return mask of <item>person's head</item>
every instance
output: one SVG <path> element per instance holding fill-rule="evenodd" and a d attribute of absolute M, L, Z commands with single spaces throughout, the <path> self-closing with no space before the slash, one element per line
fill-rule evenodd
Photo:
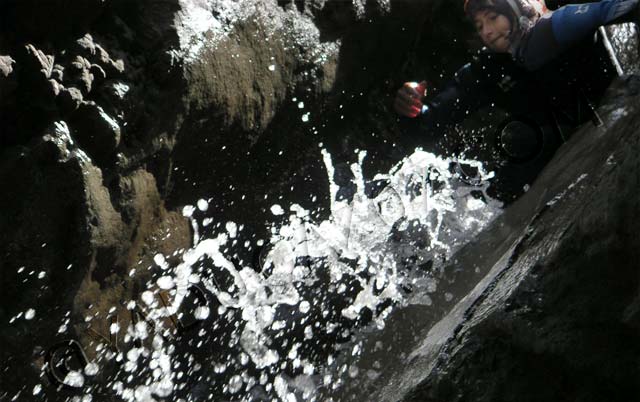
<path fill-rule="evenodd" d="M 467 17 L 473 22 L 483 43 L 491 50 L 498 52 L 508 52 L 512 50 L 526 32 L 533 26 L 544 10 L 544 2 L 535 0 L 466 0 L 464 6 Z"/>

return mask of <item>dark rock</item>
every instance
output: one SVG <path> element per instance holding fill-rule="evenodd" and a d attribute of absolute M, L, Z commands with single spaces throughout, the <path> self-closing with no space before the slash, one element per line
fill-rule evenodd
<path fill-rule="evenodd" d="M 389 14 L 391 10 L 390 3 L 383 0 L 368 0 L 370 1 L 357 0 L 350 2 L 346 2 L 339 0 L 321 0 L 317 1 L 312 1 L 305 4 L 305 11 L 316 17 L 317 26 L 322 29 L 323 35 L 327 38 L 337 38 L 355 24 L 366 19 L 376 19 Z"/>
<path fill-rule="evenodd" d="M 31 83 L 30 93 L 34 96 L 32 105 L 47 113 L 44 115 L 48 116 L 56 110 L 56 98 L 59 94 L 62 86 L 55 80 L 51 79 L 47 80 L 37 80 Z"/>
<path fill-rule="evenodd" d="M 65 88 L 63 87 L 60 91 L 60 93 L 56 99 L 57 104 L 61 114 L 64 116 L 66 116 L 77 110 L 79 106 L 83 101 L 83 97 L 81 92 L 78 88 L 72 87 Z"/>
<path fill-rule="evenodd" d="M 123 19 L 116 15 L 113 22 L 116 30 L 120 32 L 120 36 L 125 45 L 129 46 L 133 44 L 135 39 L 136 33 L 131 29 L 130 25 L 126 23 Z"/>
<path fill-rule="evenodd" d="M 190 240 L 189 224 L 180 214 L 166 211 L 158 194 L 153 177 L 142 168 L 122 177 L 113 202 L 101 172 L 73 141 L 64 121 L 57 121 L 27 147 L 4 148 L 0 155 L 0 182 L 11 187 L 11 191 L 0 191 L 0 208 L 14 213 L 0 215 L 0 295 L 7 301 L 0 304 L 0 317 L 8 323 L 0 333 L 0 342 L 21 348 L 0 348 L 0 356 L 4 363 L 2 396 L 26 395 L 20 400 L 29 400 L 34 387 L 41 387 L 40 396 L 47 400 L 60 400 L 66 392 L 53 384 L 44 376 L 46 351 L 59 342 L 71 337 L 83 341 L 83 347 L 99 345 L 90 338 L 84 319 L 89 312 L 105 314 L 115 306 L 121 306 L 125 313 L 123 301 L 137 297 L 132 290 L 151 278 L 143 270 L 135 281 L 126 274 L 130 268 L 151 265 L 156 251 L 169 255 L 178 249 L 188 247 Z M 9 320 L 30 308 L 36 311 L 34 320 Z M 115 206 L 122 210 L 128 223 L 124 223 Z M 86 352 L 95 358 L 95 350 L 87 347 Z M 112 281 L 121 275 L 125 280 Z"/>
<path fill-rule="evenodd" d="M 13 64 L 16 62 L 10 56 L 0 55 L 0 104 L 5 103 L 17 86 L 17 83 L 15 78 L 15 74 L 13 74 Z"/>
<path fill-rule="evenodd" d="M 0 78 L 7 78 L 13 71 L 13 64 L 16 62 L 10 56 L 4 55 L 0 55 Z"/>
<path fill-rule="evenodd" d="M 82 152 L 72 146 L 63 123 L 61 122 L 30 148 L 21 146 L 4 149 L 0 155 L 0 182 L 12 190 L 0 192 L 0 209 L 13 213 L 0 215 L 0 271 L 2 275 L 0 282 L 0 293 L 4 301 L 0 315 L 7 323 L 20 312 L 32 308 L 37 312 L 32 321 L 20 320 L 5 327 L 0 333 L 1 342 L 13 348 L 0 348 L 0 355 L 5 363 L 5 369 L 2 374 L 3 395 L 10 393 L 12 398 L 21 389 L 30 389 L 43 382 L 44 355 L 31 353 L 37 348 L 46 351 L 57 342 L 70 336 L 71 326 L 66 326 L 59 332 L 62 324 L 69 319 L 69 311 L 76 293 L 88 271 L 92 271 L 96 265 L 94 258 L 109 249 L 117 250 L 128 243 L 117 213 L 110 206 L 109 193 L 103 188 L 100 170 L 93 166 Z M 60 399 L 53 386 L 49 400 Z M 22 392 L 24 399 L 29 400 L 31 393 Z M 50 392 L 45 384 L 43 392 Z"/>
<path fill-rule="evenodd" d="M 95 85 L 100 85 L 106 78 L 106 74 L 102 67 L 96 64 L 92 64 L 89 71 L 93 77 Z"/>
<path fill-rule="evenodd" d="M 62 65 L 58 64 L 54 64 L 52 71 L 51 77 L 60 83 L 63 83 L 64 77 L 64 68 Z"/>
<path fill-rule="evenodd" d="M 91 91 L 94 78 L 90 71 L 91 65 L 88 60 L 80 56 L 76 56 L 70 64 L 66 71 L 67 71 L 67 81 L 68 83 L 77 85 L 81 90 L 84 95 L 88 95 Z"/>
<path fill-rule="evenodd" d="M 98 94 L 101 100 L 103 100 L 112 110 L 121 110 L 124 105 L 127 95 L 131 89 L 129 84 L 119 80 L 107 80 L 98 90 Z"/>
<path fill-rule="evenodd" d="M 70 131 L 65 121 L 57 121 L 47 128 L 42 136 L 33 144 L 33 155 L 46 164 L 52 164 L 56 162 L 64 162 L 70 159 L 72 150 L 75 147 L 71 138 Z"/>
<path fill-rule="evenodd" d="M 140 17 L 135 27 L 138 42 L 146 45 L 149 49 L 159 47 L 172 47 L 177 45 L 177 37 L 174 23 L 176 14 L 184 7 L 192 7 L 191 0 L 184 2 L 180 0 L 159 1 L 155 0 L 144 0 L 136 4 L 136 13 Z"/>
<path fill-rule="evenodd" d="M 72 115 L 71 126 L 73 131 L 73 135 L 87 152 L 91 158 L 95 159 L 101 165 L 109 161 L 120 143 L 121 137 L 121 130 L 117 121 L 106 113 L 103 108 L 90 101 L 89 102 L 83 101 L 76 112 Z"/>
<path fill-rule="evenodd" d="M 30 76 L 33 79 L 37 73 L 41 74 L 47 79 L 51 77 L 51 73 L 53 68 L 54 60 L 54 56 L 45 54 L 40 50 L 36 49 L 32 44 L 28 44 L 25 46 L 26 56 L 22 67 L 27 80 Z"/>
<path fill-rule="evenodd" d="M 88 33 L 81 38 L 75 41 L 75 46 L 70 49 L 71 53 L 79 54 L 86 58 L 90 58 L 96 54 L 96 46 L 92 36 Z"/>
<path fill-rule="evenodd" d="M 112 78 L 116 78 L 123 74 L 125 70 L 124 60 L 115 60 L 111 59 L 108 52 L 101 46 L 96 44 L 95 49 L 96 49 L 96 53 L 93 61 L 101 66 L 104 70 L 107 76 Z"/>
<path fill-rule="evenodd" d="M 52 79 L 48 80 L 51 89 L 50 92 L 54 97 L 59 95 L 60 92 L 62 87 L 56 80 Z"/>

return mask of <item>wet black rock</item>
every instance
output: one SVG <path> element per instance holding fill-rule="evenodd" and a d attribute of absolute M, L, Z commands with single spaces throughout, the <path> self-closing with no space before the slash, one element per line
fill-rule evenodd
<path fill-rule="evenodd" d="M 67 116 L 78 109 L 83 100 L 82 92 L 77 88 L 73 87 L 69 87 L 67 88 L 61 88 L 60 92 L 56 100 L 61 116 Z"/>
<path fill-rule="evenodd" d="M 7 79 L 0 77 L 1 102 L 0 215 L 0 319 L 9 326 L 0 331 L 0 342 L 13 348 L 0 348 L 3 367 L 0 398 L 70 400 L 78 394 L 60 387 L 46 375 L 47 351 L 61 341 L 76 339 L 91 357 L 98 343 L 87 334 L 85 319 L 115 309 L 124 317 L 123 301 L 137 298 L 152 274 L 129 276 L 131 270 L 154 266 L 153 256 L 159 251 L 168 256 L 189 247 L 193 235 L 180 210 L 201 197 L 213 197 L 218 204 L 216 220 L 236 220 L 260 238 L 268 234 L 265 203 L 283 194 L 313 210 L 326 198 L 326 172 L 317 151 L 320 141 L 332 151 L 353 156 L 353 144 L 377 143 L 394 135 L 394 118 L 387 110 L 388 91 L 408 75 L 401 67 L 424 20 L 419 15 L 430 7 L 419 2 L 400 7 L 384 7 L 385 1 L 297 1 L 280 8 L 275 0 L 250 2 L 184 0 L 46 0 L 9 0 L 0 2 L 0 53 L 13 56 Z M 196 16 L 216 19 L 208 29 L 201 32 Z M 37 311 L 33 322 L 16 316 L 32 307 Z M 208 368 L 212 355 L 202 354 L 196 357 Z M 344 123 L 335 124 L 336 110 L 344 110 Z M 208 382 L 201 382 L 199 395 L 209 395 Z M 41 281 L 30 280 L 41 270 L 46 273 Z M 331 296 L 337 304 L 350 302 L 339 296 Z M 106 375 L 100 385 L 106 389 L 111 381 Z M 327 341 L 325 354 L 334 346 Z M 381 138 L 369 137 L 374 130 Z M 127 327 L 123 322 L 120 338 Z"/>
<path fill-rule="evenodd" d="M 474 242 L 459 252 L 441 282 L 430 306 L 410 306 L 394 312 L 383 332 L 367 342 L 384 341 L 387 351 L 368 351 L 360 364 L 361 371 L 374 370 L 376 381 L 361 377 L 349 384 L 339 400 L 361 400 L 364 395 L 376 401 L 434 402 L 439 401 L 601 401 L 624 402 L 637 399 L 640 394 L 640 311 L 638 307 L 640 298 L 640 239 L 636 234 L 640 221 L 640 136 L 636 128 L 640 122 L 640 77 L 630 76 L 616 81 L 599 110 L 605 121 L 604 127 L 585 126 L 564 144 L 527 193 L 513 204 Z M 375 368 L 375 361 L 385 362 L 381 371 Z"/>
<path fill-rule="evenodd" d="M 117 108 L 122 106 L 125 100 L 126 95 L 130 90 L 130 85 L 120 80 L 109 80 L 102 85 L 100 89 L 100 94 L 109 105 L 114 108 Z"/>
<path fill-rule="evenodd" d="M 46 128 L 42 137 L 33 142 L 33 155 L 39 160 L 47 164 L 52 164 L 59 162 L 68 161 L 71 156 L 71 152 L 77 149 L 72 140 L 68 126 L 65 121 L 56 121 L 50 126 Z"/>
<path fill-rule="evenodd" d="M 117 120 L 107 114 L 102 107 L 90 101 L 83 101 L 75 112 L 70 121 L 74 137 L 87 152 L 90 157 L 94 159 L 101 165 L 108 162 L 113 156 L 121 140 L 121 131 L 120 126 Z"/>

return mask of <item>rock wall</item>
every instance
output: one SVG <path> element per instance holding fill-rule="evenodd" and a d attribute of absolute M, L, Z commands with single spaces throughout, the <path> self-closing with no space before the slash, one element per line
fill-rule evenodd
<path fill-rule="evenodd" d="M 639 310 L 640 282 L 637 229 L 640 209 L 638 185 L 638 98 L 640 94 L 640 78 L 631 76 L 616 81 L 600 109 L 606 124 L 602 127 L 585 126 L 563 145 L 529 191 L 514 204 L 471 244 L 458 254 L 429 306 L 411 306 L 394 311 L 383 331 L 367 339 L 367 350 L 358 364 L 360 372 L 377 374 L 359 376 L 335 396 L 338 400 L 361 400 L 365 397 L 379 401 L 597 401 L 634 401 L 640 393 L 638 363 L 640 352 Z"/>
<path fill-rule="evenodd" d="M 128 0 L 7 0 L 0 5 L 0 237 L 0 319 L 5 325 L 0 334 L 2 368 L 0 399 L 31 400 L 62 400 L 71 395 L 46 376 L 47 352 L 56 343 L 76 338 L 89 356 L 109 334 L 109 317 L 128 315 L 126 300 L 134 300 L 158 268 L 153 258 L 158 252 L 176 259 L 192 242 L 191 228 L 181 213 L 183 205 L 211 197 L 216 221 L 237 220 L 260 237 L 269 230 L 263 223 L 272 200 L 284 196 L 320 211 L 328 192 L 318 185 L 327 179 L 317 147 L 321 143 L 339 159 L 354 160 L 353 148 L 371 148 L 371 169 L 383 168 L 403 154 L 391 146 L 399 134 L 388 108 L 394 91 L 406 79 L 456 67 L 465 56 L 464 41 L 453 43 L 456 19 L 436 2 L 318 0 L 314 1 Z M 421 50 L 429 42 L 432 53 Z"/>

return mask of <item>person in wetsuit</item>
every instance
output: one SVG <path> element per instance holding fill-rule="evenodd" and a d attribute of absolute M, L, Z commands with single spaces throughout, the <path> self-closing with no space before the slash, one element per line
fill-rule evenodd
<path fill-rule="evenodd" d="M 550 158 L 564 138 L 579 125 L 589 120 L 599 123 L 594 105 L 615 75 L 612 67 L 597 60 L 607 58 L 603 52 L 598 53 L 593 44 L 593 35 L 600 26 L 614 23 L 635 21 L 639 0 L 612 0 L 564 6 L 550 12 L 542 1 L 530 0 L 466 0 L 465 13 L 474 24 L 482 42 L 486 47 L 456 73 L 453 80 L 434 95 L 422 101 L 426 93 L 425 83 L 407 82 L 397 92 L 394 108 L 404 121 L 409 141 L 413 145 L 428 143 L 468 117 L 470 113 L 494 104 L 526 122 L 510 131 L 512 138 L 492 138 L 489 142 L 502 142 L 494 147 L 501 150 L 501 165 L 508 165 L 498 178 L 504 188 L 497 190 L 510 197 L 520 194 L 523 181 L 529 184 Z M 508 124 L 492 132 L 509 133 Z M 528 125 L 533 129 L 519 129 Z M 451 150 L 451 143 L 444 147 Z"/>

